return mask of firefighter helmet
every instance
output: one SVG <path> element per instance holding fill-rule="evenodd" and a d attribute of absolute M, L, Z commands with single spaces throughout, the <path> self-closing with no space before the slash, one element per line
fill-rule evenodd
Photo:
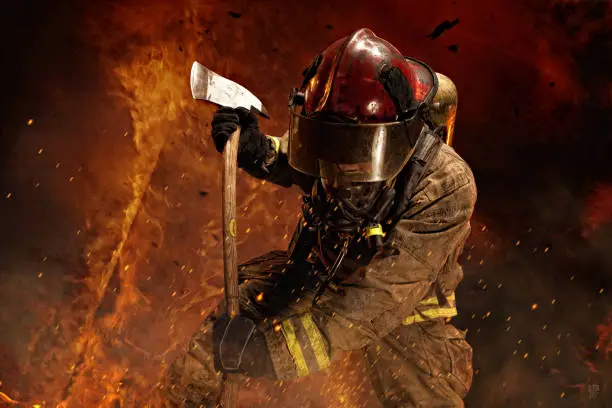
<path fill-rule="evenodd" d="M 437 90 L 437 78 L 433 70 L 422 62 L 405 57 L 392 45 L 367 29 L 361 29 L 333 43 L 314 59 L 313 63 L 304 71 L 304 80 L 300 88 L 294 89 L 290 99 L 289 164 L 300 172 L 325 179 L 333 179 L 343 184 L 347 182 L 368 182 L 388 180 L 398 174 L 410 157 L 423 126 L 422 107 L 430 105 Z"/>

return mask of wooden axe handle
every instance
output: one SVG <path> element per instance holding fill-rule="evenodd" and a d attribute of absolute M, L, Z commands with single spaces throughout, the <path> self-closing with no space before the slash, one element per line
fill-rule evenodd
<path fill-rule="evenodd" d="M 222 182 L 223 186 L 222 195 L 223 242 L 225 298 L 228 315 L 232 317 L 239 315 L 239 295 L 236 240 L 237 236 L 236 205 L 236 186 L 237 158 L 240 136 L 240 127 L 233 133 L 226 144 L 223 154 L 224 168 Z M 224 374 L 221 398 L 221 408 L 235 408 L 237 401 L 239 374 Z"/>
<path fill-rule="evenodd" d="M 237 235 L 236 206 L 236 187 L 237 157 L 240 135 L 240 127 L 230 136 L 223 153 L 224 160 L 222 204 L 223 208 L 223 246 L 224 262 L 225 284 L 225 297 L 227 308 L 227 313 L 232 317 L 239 315 L 239 300 L 236 239 Z"/>

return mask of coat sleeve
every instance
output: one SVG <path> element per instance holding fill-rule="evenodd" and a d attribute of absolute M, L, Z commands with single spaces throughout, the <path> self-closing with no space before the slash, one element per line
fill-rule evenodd
<path fill-rule="evenodd" d="M 299 186 L 305 193 L 311 191 L 314 178 L 303 174 L 295 170 L 289 165 L 287 153 L 288 151 L 288 132 L 285 132 L 282 137 L 266 136 L 270 144 L 270 154 L 262 168 L 258 168 L 253 170 L 245 169 L 251 176 L 285 187 L 290 187 L 294 185 Z"/>
<path fill-rule="evenodd" d="M 355 282 L 343 284 L 344 296 L 327 292 L 319 307 L 313 311 L 313 316 L 333 349 L 350 350 L 363 347 L 373 340 L 383 337 L 402 323 L 405 318 L 413 313 L 418 302 L 434 293 L 434 286 L 441 271 L 451 256 L 461 248 L 470 231 L 469 221 L 473 212 L 476 199 L 476 189 L 472 173 L 468 166 L 452 151 L 451 160 L 447 157 L 441 159 L 444 165 L 423 180 L 410 200 L 409 210 L 386 238 L 386 253 L 392 254 L 381 258 L 376 258 L 355 275 L 359 277 Z M 450 155 L 451 151 L 443 150 L 440 155 Z"/>

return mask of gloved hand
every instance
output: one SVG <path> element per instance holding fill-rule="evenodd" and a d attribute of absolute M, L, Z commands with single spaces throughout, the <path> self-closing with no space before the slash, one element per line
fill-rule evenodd
<path fill-rule="evenodd" d="M 241 127 L 241 131 L 238 152 L 238 166 L 246 170 L 264 170 L 270 157 L 274 154 L 274 149 L 269 139 L 260 131 L 257 117 L 251 111 L 241 107 L 235 109 L 228 107 L 222 107 L 217 110 L 213 117 L 212 124 L 212 137 L 217 151 L 221 153 L 223 150 L 232 133 L 236 130 L 238 125 Z"/>
<path fill-rule="evenodd" d="M 224 314 L 214 320 L 213 327 L 213 345 L 215 369 L 227 373 L 244 373 L 251 377 L 265 377 L 275 381 L 276 377 L 264 334 L 257 329 L 255 322 L 246 316 L 237 316 L 231 319 L 228 314 Z"/>

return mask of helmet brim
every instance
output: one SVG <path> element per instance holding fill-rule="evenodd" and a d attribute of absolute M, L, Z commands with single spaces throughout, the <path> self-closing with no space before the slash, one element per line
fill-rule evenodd
<path fill-rule="evenodd" d="M 341 184 L 353 182 L 371 182 L 384 181 L 396 176 L 411 156 L 417 139 L 423 127 L 423 121 L 417 117 L 404 121 L 385 123 L 361 124 L 328 122 L 306 117 L 291 109 L 290 116 L 288 160 L 294 169 L 311 176 L 334 180 Z"/>

